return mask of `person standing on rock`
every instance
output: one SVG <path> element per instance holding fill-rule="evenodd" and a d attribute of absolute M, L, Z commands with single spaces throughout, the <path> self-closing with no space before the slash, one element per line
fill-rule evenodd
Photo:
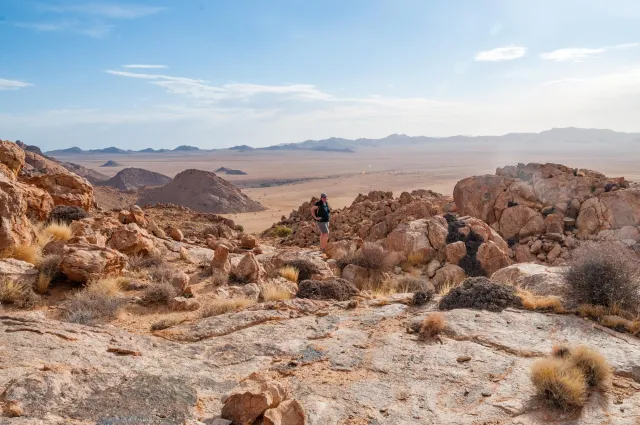
<path fill-rule="evenodd" d="M 314 204 L 311 209 L 311 213 L 316 222 L 318 229 L 320 232 L 320 248 L 323 253 L 326 249 L 329 236 L 329 225 L 331 209 L 328 203 L 326 194 L 322 193 L 319 201 Z"/>

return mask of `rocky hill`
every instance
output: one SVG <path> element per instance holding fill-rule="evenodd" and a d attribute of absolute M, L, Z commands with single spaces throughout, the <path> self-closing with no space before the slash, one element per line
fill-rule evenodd
<path fill-rule="evenodd" d="M 484 424 L 637 425 L 640 414 L 640 287 L 637 249 L 639 218 L 638 191 L 621 178 L 608 178 L 599 173 L 551 164 L 530 164 L 498 169 L 496 175 L 472 177 L 458 182 L 453 199 L 427 190 L 401 193 L 373 192 L 356 198 L 351 206 L 334 212 L 332 240 L 325 254 L 315 249 L 307 202 L 260 237 L 244 234 L 242 226 L 225 217 L 178 205 L 164 204 L 116 210 L 76 209 L 92 202 L 91 185 L 55 162 L 10 142 L 0 142 L 0 334 L 4 336 L 0 363 L 0 422 L 4 424 L 80 425 L 98 423 L 174 425 L 345 425 Z M 187 169 L 166 186 L 145 191 L 210 207 L 222 194 L 239 206 L 249 205 L 235 187 L 211 173 Z M 535 262 L 518 263 L 524 250 L 536 255 Z M 63 214 L 68 225 L 48 221 Z"/>
<path fill-rule="evenodd" d="M 88 180 L 91 184 L 96 185 L 109 179 L 109 177 L 92 169 L 76 164 L 68 162 L 61 162 L 61 165 L 68 169 L 70 171 Z"/>
<path fill-rule="evenodd" d="M 241 170 L 237 169 L 232 169 L 224 167 L 219 168 L 214 171 L 217 173 L 223 173 L 229 175 L 247 175 L 247 173 Z"/>
<path fill-rule="evenodd" d="M 192 169 L 181 172 L 175 176 L 172 182 L 162 187 L 144 190 L 140 198 L 140 204 L 151 204 L 160 203 L 181 205 L 197 211 L 217 213 L 232 213 L 260 211 L 264 209 L 260 204 L 252 200 L 231 183 L 219 177 L 215 173 Z"/>
<path fill-rule="evenodd" d="M 115 161 L 111 160 L 110 160 L 99 166 L 102 167 L 119 167 L 123 165 Z"/>
<path fill-rule="evenodd" d="M 132 190 L 137 190 L 144 187 L 148 187 L 163 186 L 172 181 L 171 178 L 162 174 L 139 168 L 125 168 L 117 173 L 115 176 L 99 184 L 125 191 Z"/>

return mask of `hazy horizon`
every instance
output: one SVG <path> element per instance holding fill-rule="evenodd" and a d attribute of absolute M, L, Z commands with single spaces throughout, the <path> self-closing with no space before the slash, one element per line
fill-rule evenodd
<path fill-rule="evenodd" d="M 86 149 L 114 146 L 126 149 L 171 148 L 185 144 L 208 149 L 247 144 L 256 147 L 330 138 L 382 138 L 390 134 L 425 135 L 435 137 L 538 132 L 558 127 L 609 128 L 626 132 L 640 132 L 637 97 L 640 93 L 640 3 L 632 0 L 615 0 L 515 2 L 493 0 L 477 3 L 374 0 L 303 2 L 296 0 L 217 2 L 154 0 L 81 2 L 77 0 L 54 0 L 44 3 L 4 0 L 0 36 L 6 43 L 0 54 L 0 126 L 2 139 L 19 140 L 51 150 L 77 146 Z"/>

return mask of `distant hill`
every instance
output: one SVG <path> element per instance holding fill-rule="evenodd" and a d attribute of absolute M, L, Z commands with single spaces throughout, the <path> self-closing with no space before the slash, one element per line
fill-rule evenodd
<path fill-rule="evenodd" d="M 469 136 L 461 135 L 445 137 L 411 136 L 400 134 L 394 134 L 378 139 L 361 138 L 357 139 L 331 138 L 319 140 L 308 140 L 296 143 L 288 143 L 258 148 L 254 148 L 246 144 L 234 146 L 226 150 L 240 152 L 249 152 L 259 150 L 282 151 L 287 150 L 352 153 L 361 148 L 417 146 L 441 143 L 474 143 L 479 145 L 496 143 L 521 144 L 530 147 L 538 145 L 554 148 L 566 144 L 576 144 L 601 145 L 625 143 L 640 143 L 640 133 L 627 133 L 604 129 L 586 129 L 569 127 L 571 128 L 556 128 L 538 133 L 510 133 L 498 136 Z M 80 154 L 126 154 L 149 153 L 182 152 L 211 152 L 217 149 L 207 150 L 192 146 L 183 145 L 171 150 L 164 149 L 156 150 L 149 148 L 138 151 L 126 150 L 113 147 L 85 151 L 77 147 L 46 152 L 50 156 L 58 156 Z"/>
<path fill-rule="evenodd" d="M 221 167 L 214 171 L 217 173 L 224 173 L 228 175 L 247 175 L 247 173 L 241 170 L 234 169 L 230 169 L 225 167 Z"/>
<path fill-rule="evenodd" d="M 110 160 L 99 166 L 102 167 L 118 167 L 122 165 L 116 161 Z"/>
<path fill-rule="evenodd" d="M 171 178 L 162 174 L 139 168 L 125 168 L 110 179 L 99 184 L 101 185 L 113 187 L 122 190 L 136 190 L 145 187 L 163 186 L 172 181 Z"/>
<path fill-rule="evenodd" d="M 145 189 L 140 196 L 139 204 L 175 204 L 184 206 L 196 211 L 215 213 L 229 213 L 252 212 L 264 210 L 261 205 L 244 194 L 234 185 L 211 172 L 189 169 L 176 175 L 173 181 L 164 186 L 151 189 Z"/>
<path fill-rule="evenodd" d="M 102 182 L 109 180 L 109 177 L 94 170 L 80 165 L 69 162 L 61 162 L 60 164 L 68 170 L 88 180 L 91 184 L 96 185 Z"/>

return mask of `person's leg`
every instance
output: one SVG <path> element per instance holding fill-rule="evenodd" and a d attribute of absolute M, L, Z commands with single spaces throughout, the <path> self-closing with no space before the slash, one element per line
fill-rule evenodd
<path fill-rule="evenodd" d="M 321 233 L 320 238 L 320 248 L 323 250 L 325 250 L 327 246 L 329 235 L 328 231 L 327 233 Z"/>

